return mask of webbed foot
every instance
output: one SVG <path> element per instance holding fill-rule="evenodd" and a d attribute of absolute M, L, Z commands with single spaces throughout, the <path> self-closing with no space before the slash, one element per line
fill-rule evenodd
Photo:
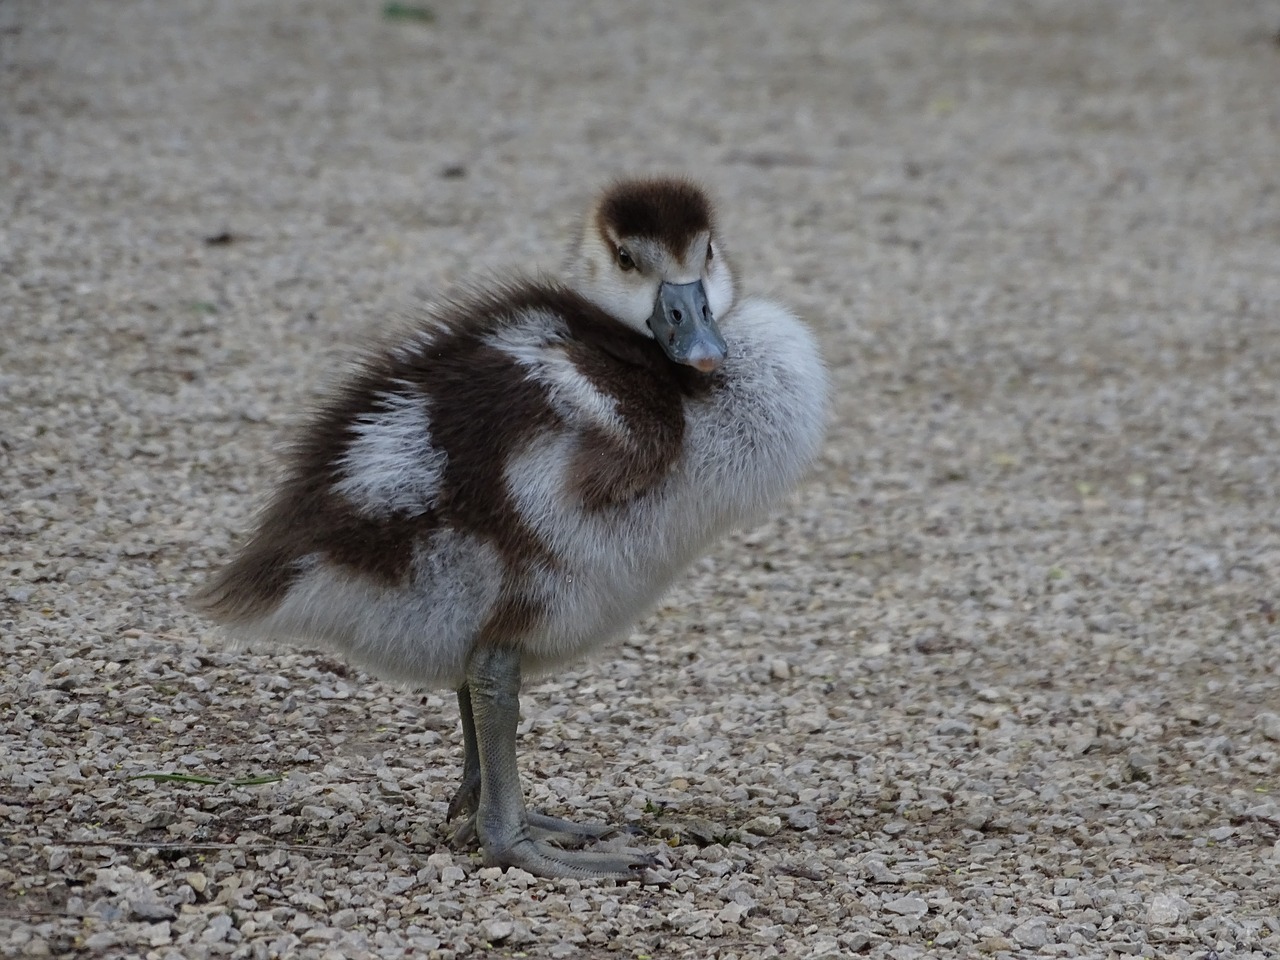
<path fill-rule="evenodd" d="M 643 831 L 629 825 L 620 827 L 601 823 L 579 823 L 531 811 L 527 815 L 527 833 L 533 840 L 552 843 L 562 848 L 578 849 L 592 842 L 622 836 L 643 836 Z M 464 846 L 477 838 L 476 815 L 473 810 L 451 834 L 451 843 L 456 847 Z M 451 803 L 450 816 L 455 812 Z"/>
<path fill-rule="evenodd" d="M 467 818 L 453 836 L 456 843 L 478 838 L 489 863 L 506 867 L 517 867 L 539 876 L 555 878 L 599 878 L 660 884 L 663 880 L 651 871 L 658 861 L 649 853 L 629 849 L 595 850 L 570 849 L 618 832 L 605 825 L 583 825 L 526 811 L 520 787 L 515 748 L 518 722 L 521 658 L 518 650 L 500 646 L 481 646 L 472 651 L 467 668 L 467 683 L 457 691 L 464 734 L 464 770 L 462 783 L 449 807 L 450 814 L 467 813 Z"/>
<path fill-rule="evenodd" d="M 661 883 L 662 879 L 652 872 L 659 862 L 654 855 L 642 851 L 622 850 L 616 852 L 567 850 L 525 835 L 509 845 L 486 844 L 484 848 L 486 860 L 492 864 L 507 867 L 517 867 L 541 877 L 583 879 L 595 878 L 646 883 Z"/>

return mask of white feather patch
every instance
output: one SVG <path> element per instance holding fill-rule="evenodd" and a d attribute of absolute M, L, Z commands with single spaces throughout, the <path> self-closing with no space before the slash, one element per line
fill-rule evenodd
<path fill-rule="evenodd" d="M 465 665 L 473 643 L 499 596 L 503 566 L 495 549 L 476 538 L 450 530 L 440 530 L 416 549 L 412 576 L 405 585 L 383 585 L 335 567 L 317 555 L 306 559 L 307 569 L 268 617 L 233 630 L 240 638 L 323 646 L 338 652 L 380 676 L 424 686 L 457 688 L 465 681 Z"/>
<path fill-rule="evenodd" d="M 572 433 L 550 430 L 530 442 L 505 468 L 506 483 L 524 518 L 556 557 L 555 565 L 526 571 L 526 587 L 546 611 L 538 627 L 521 641 L 525 669 L 536 674 L 571 659 L 621 633 L 650 608 L 680 570 L 706 545 L 706 534 L 688 515 L 698 507 L 690 499 L 675 497 L 666 484 L 637 501 L 607 512 L 586 511 L 573 495 L 569 478 L 578 441 Z"/>
<path fill-rule="evenodd" d="M 446 454 L 432 445 L 429 424 L 428 400 L 406 383 L 402 392 L 385 392 L 378 397 L 378 411 L 362 415 L 352 426 L 353 438 L 339 462 L 341 477 L 334 489 L 364 515 L 387 516 L 398 513 L 414 517 L 428 511 L 436 501 L 447 460 Z"/>
<path fill-rule="evenodd" d="M 525 369 L 528 377 L 544 387 L 552 407 L 570 423 L 579 423 L 584 419 L 594 425 L 616 433 L 625 432 L 625 425 L 617 410 L 616 399 L 598 388 L 574 366 L 561 344 L 570 336 L 561 319 L 554 314 L 544 311 L 532 310 L 521 314 L 520 321 L 489 336 L 485 341 L 488 345 L 508 355 Z"/>
<path fill-rule="evenodd" d="M 727 523 L 734 526 L 753 520 L 772 507 L 795 485 L 821 450 L 828 420 L 828 378 L 817 343 L 809 329 L 789 309 L 768 300 L 749 298 L 740 302 L 723 320 L 722 330 L 728 345 L 728 355 L 720 370 L 724 385 L 708 401 L 689 404 L 682 470 L 695 489 L 717 492 L 710 500 L 724 510 Z"/>

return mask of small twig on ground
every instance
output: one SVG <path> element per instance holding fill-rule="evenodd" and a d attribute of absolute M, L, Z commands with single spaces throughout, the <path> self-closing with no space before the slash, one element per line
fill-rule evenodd
<path fill-rule="evenodd" d="M 58 840 L 55 845 L 88 847 L 99 846 L 126 848 L 150 848 L 160 850 L 234 851 L 251 852 L 268 852 L 277 850 L 345 856 L 358 856 L 362 851 L 312 845 L 255 843 L 249 844 L 173 841 L 137 841 L 120 838 L 104 838 L 91 840 Z"/>

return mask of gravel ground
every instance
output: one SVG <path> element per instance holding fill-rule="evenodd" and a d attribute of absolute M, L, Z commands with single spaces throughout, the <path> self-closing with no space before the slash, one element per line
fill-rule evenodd
<path fill-rule="evenodd" d="M 1280 954 L 1280 64 L 1274 3 L 1077 0 L 685 4 L 435 2 L 434 21 L 384 16 L 380 2 L 137 0 L 87 4 L 10 0 L 0 6 L 0 571 L 0 955 L 186 958 L 533 957 L 1273 957 Z M 230 651 L 181 602 L 246 528 L 274 473 L 272 454 L 346 351 L 412 298 L 495 268 L 555 269 L 571 222 L 593 188 L 616 172 L 691 171 L 716 191 L 745 287 L 789 299 L 819 330 L 839 394 L 824 459 L 782 516 L 720 547 L 624 644 L 528 692 L 520 747 L 528 794 L 550 811 L 633 822 L 664 842 L 666 888 L 539 880 L 451 848 L 441 819 L 461 765 L 453 696 L 394 689 L 322 656 Z M 151 771 L 209 776 L 211 785 L 130 778 Z"/>

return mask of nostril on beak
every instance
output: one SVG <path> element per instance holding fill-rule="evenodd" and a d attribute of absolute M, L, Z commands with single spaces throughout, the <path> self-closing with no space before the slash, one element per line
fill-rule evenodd
<path fill-rule="evenodd" d="M 678 324 L 683 320 L 683 313 L 678 309 L 671 310 L 671 318 L 673 323 Z"/>

